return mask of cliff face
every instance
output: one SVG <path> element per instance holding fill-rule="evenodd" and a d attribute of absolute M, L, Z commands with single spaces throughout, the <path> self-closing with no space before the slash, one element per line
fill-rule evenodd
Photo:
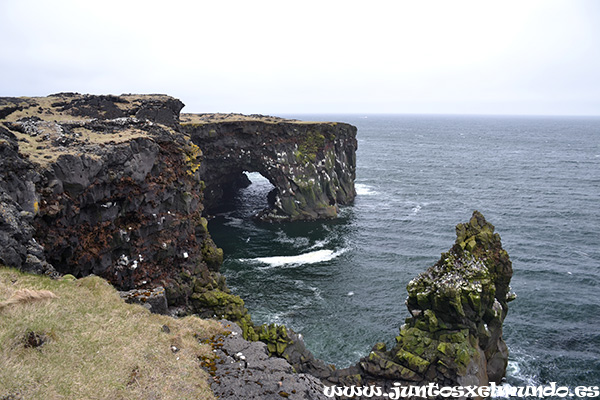
<path fill-rule="evenodd" d="M 121 290 L 133 290 L 128 298 L 154 296 L 149 289 L 164 287 L 169 306 L 182 306 L 188 311 L 207 316 L 217 315 L 247 324 L 249 319 L 242 300 L 228 292 L 219 270 L 223 255 L 210 238 L 204 213 L 206 207 L 218 203 L 224 191 L 245 171 L 260 171 L 279 189 L 273 200 L 274 208 L 262 216 L 270 220 L 335 217 L 338 204 L 348 204 L 354 197 L 356 128 L 345 124 L 304 123 L 264 117 L 186 115 L 182 127 L 179 113 L 183 105 L 179 100 L 163 95 L 98 96 L 63 93 L 42 98 L 0 98 L 0 263 L 29 271 L 54 275 L 70 273 L 78 277 L 94 274 L 104 277 Z"/>
<path fill-rule="evenodd" d="M 214 207 L 228 190 L 243 181 L 242 175 L 244 171 L 261 173 L 276 187 L 269 197 L 271 207 L 260 214 L 262 219 L 275 221 L 286 220 L 310 220 L 337 217 L 338 205 L 350 204 L 356 196 L 354 185 L 356 165 L 356 127 L 342 123 L 310 123 L 273 118 L 259 118 L 231 116 L 218 120 L 215 116 L 199 115 L 184 115 L 182 127 L 194 143 L 204 151 L 201 173 L 206 184 L 205 203 L 207 208 Z"/>
<path fill-rule="evenodd" d="M 493 227 L 476 211 L 468 223 L 457 225 L 457 242 L 436 264 L 409 283 L 407 304 L 411 316 L 401 328 L 394 347 L 388 350 L 383 342 L 375 345 L 371 353 L 350 369 L 335 370 L 311 356 L 298 336 L 282 327 L 253 327 L 242 300 L 229 292 L 219 271 L 223 255 L 211 240 L 203 213 L 206 207 L 216 206 L 225 192 L 239 182 L 243 171 L 258 171 L 273 183 L 272 207 L 261 214 L 265 220 L 303 220 L 335 217 L 338 205 L 354 200 L 356 128 L 340 123 L 309 123 L 261 117 L 184 115 L 183 125 L 178 121 L 182 102 L 167 96 L 99 96 L 61 94 L 42 98 L 0 98 L 0 264 L 49 275 L 72 274 L 79 277 L 95 273 L 107 279 L 120 290 L 131 290 L 130 296 L 165 293 L 169 304 L 206 317 L 219 316 L 240 323 L 245 337 L 266 342 L 270 354 L 287 358 L 297 371 L 309 372 L 331 384 L 376 384 L 389 387 L 395 381 L 409 384 L 480 385 L 500 381 L 506 371 L 507 349 L 502 338 L 502 324 L 512 297 L 508 287 L 512 274 L 511 263 Z"/>
<path fill-rule="evenodd" d="M 41 98 L 0 99 L 0 109 L 4 118 L 0 127 L 0 189 L 1 193 L 0 262 L 29 271 L 52 274 L 69 273 L 79 277 L 94 274 L 104 277 L 121 290 L 165 287 L 170 305 L 184 305 L 198 312 L 206 309 L 212 315 L 215 309 L 196 297 L 215 290 L 227 297 L 223 279 L 218 273 L 223 254 L 213 243 L 207 230 L 207 222 L 202 216 L 203 209 L 202 198 L 203 183 L 198 171 L 201 153 L 179 130 L 179 112 L 184 104 L 168 96 L 98 96 L 62 94 Z"/>
<path fill-rule="evenodd" d="M 499 235 L 494 232 L 494 227 L 476 210 L 468 223 L 456 225 L 457 238 L 455 244 L 438 262 L 407 284 L 408 296 L 406 303 L 411 316 L 401 328 L 394 347 L 387 350 L 385 343 L 377 343 L 368 356 L 350 368 L 336 370 L 313 358 L 297 335 L 284 329 L 263 328 L 257 332 L 257 338 L 272 344 L 270 350 L 274 354 L 287 359 L 298 371 L 309 372 L 321 378 L 327 385 L 362 386 L 374 385 L 390 390 L 395 382 L 410 385 L 426 386 L 430 383 L 436 383 L 440 386 L 484 386 L 492 382 L 499 383 L 505 375 L 508 359 L 508 349 L 502 338 L 502 325 L 508 310 L 508 304 L 515 296 L 510 290 L 509 284 L 512 276 L 512 265 L 507 253 L 502 247 Z"/>

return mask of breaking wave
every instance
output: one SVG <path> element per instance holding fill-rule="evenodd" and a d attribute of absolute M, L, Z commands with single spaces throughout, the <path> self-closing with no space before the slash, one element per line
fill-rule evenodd
<path fill-rule="evenodd" d="M 372 187 L 365 184 L 355 183 L 355 188 L 357 195 L 361 196 L 370 195 L 374 195 L 378 194 L 378 192 L 372 189 Z"/>
<path fill-rule="evenodd" d="M 325 249 L 310 252 L 292 256 L 282 256 L 260 257 L 249 259 L 240 259 L 241 262 L 250 262 L 266 264 L 270 267 L 276 267 L 286 265 L 299 265 L 312 264 L 329 261 L 337 257 L 347 251 L 347 249 L 343 249 L 336 251 Z"/>

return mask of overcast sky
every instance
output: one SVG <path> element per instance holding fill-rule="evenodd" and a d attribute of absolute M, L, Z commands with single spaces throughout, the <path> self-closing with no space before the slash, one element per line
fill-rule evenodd
<path fill-rule="evenodd" d="M 143 93 L 166 93 L 181 99 L 186 105 L 184 112 L 301 113 L 400 113 L 600 115 L 600 0 L 485 0 L 339 1 L 335 0 L 155 1 L 102 0 L 92 1 L 0 0 L 0 96 L 41 96 L 64 91 L 100 94 Z"/>

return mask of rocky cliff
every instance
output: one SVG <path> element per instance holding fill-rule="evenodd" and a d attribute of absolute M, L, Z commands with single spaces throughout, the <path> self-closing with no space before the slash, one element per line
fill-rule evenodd
<path fill-rule="evenodd" d="M 260 171 L 278 188 L 273 195 L 273 208 L 262 213 L 266 220 L 290 220 L 335 217 L 338 204 L 348 204 L 354 197 L 356 128 L 346 124 L 302 122 L 255 116 L 209 115 L 185 114 L 183 126 L 180 120 L 181 101 L 165 95 L 138 95 L 102 96 L 62 93 L 41 98 L 0 98 L 0 263 L 33 272 L 55 275 L 68 273 L 78 277 L 95 274 L 107 279 L 131 299 L 150 299 L 156 294 L 166 294 L 169 306 L 181 306 L 183 312 L 195 312 L 205 316 L 219 315 L 236 321 L 249 321 L 242 299 L 228 292 L 219 270 L 223 255 L 209 237 L 204 205 L 214 206 L 243 171 Z"/>
<path fill-rule="evenodd" d="M 72 274 L 78 277 L 94 274 L 104 277 L 121 290 L 165 287 L 170 304 L 202 309 L 201 303 L 194 307 L 192 295 L 200 289 L 224 289 L 223 280 L 218 273 L 222 255 L 210 238 L 202 214 L 202 181 L 197 171 L 201 153 L 179 130 L 179 112 L 184 104 L 168 96 L 95 96 L 72 94 L 59 94 L 43 98 L 5 98 L 0 101 L 3 118 L 0 128 L 2 164 L 0 187 L 4 201 L 0 259 L 4 264 L 35 272 Z"/>
<path fill-rule="evenodd" d="M 505 375 L 508 359 L 508 349 L 502 337 L 502 325 L 508 310 L 508 302 L 516 298 L 509 285 L 512 274 L 512 265 L 507 253 L 502 247 L 500 237 L 494 230 L 494 226 L 485 220 L 482 214 L 475 211 L 469 222 L 456 226 L 457 239 L 452 248 L 441 256 L 438 262 L 410 282 L 407 287 L 408 295 L 406 304 L 411 315 L 402 326 L 392 348 L 388 349 L 385 343 L 376 343 L 369 354 L 352 367 L 337 370 L 314 358 L 306 348 L 299 336 L 282 327 L 261 327 L 256 334 L 257 338 L 268 343 L 270 352 L 289 361 L 298 371 L 307 372 L 317 376 L 328 386 L 374 386 L 382 388 L 389 393 L 394 384 L 425 386 L 433 382 L 441 386 L 485 386 L 492 382 L 499 383 Z"/>
<path fill-rule="evenodd" d="M 64 93 L 41 98 L 0 98 L 0 264 L 52 276 L 70 274 L 80 277 L 92 274 L 103 276 L 131 299 L 146 299 L 164 312 L 168 306 L 207 317 L 219 316 L 240 323 L 245 338 L 263 341 L 269 354 L 287 359 L 297 372 L 308 372 L 328 384 L 390 386 L 394 381 L 407 384 L 480 385 L 503 378 L 507 361 L 507 350 L 502 337 L 502 326 L 512 295 L 508 287 L 513 269 L 493 227 L 476 211 L 468 223 L 457 225 L 457 242 L 436 264 L 409 283 L 407 305 L 411 316 L 401 328 L 394 347 L 388 350 L 383 342 L 376 344 L 370 354 L 350 369 L 336 370 L 311 356 L 298 336 L 283 327 L 252 325 L 242 299 L 230 293 L 219 271 L 223 255 L 210 238 L 204 209 L 216 206 L 224 193 L 239 184 L 243 171 L 258 171 L 274 184 L 270 207 L 260 215 L 268 221 L 301 220 L 335 217 L 338 206 L 354 200 L 356 128 L 342 123 L 310 123 L 255 116 L 223 115 L 184 115 L 180 122 L 181 101 L 162 95 L 95 96 Z M 162 301 L 151 301 L 156 294 Z"/>
<path fill-rule="evenodd" d="M 456 227 L 457 238 L 455 244 L 447 253 L 443 253 L 439 261 L 408 284 L 408 296 L 406 303 L 411 316 L 401 328 L 394 347 L 388 350 L 383 344 L 376 344 L 370 355 L 357 364 L 364 379 L 376 381 L 392 378 L 414 384 L 437 383 L 441 386 L 487 385 L 490 381 L 498 383 L 505 375 L 508 358 L 508 349 L 502 338 L 502 325 L 508 310 L 508 302 L 515 298 L 509 286 L 512 275 L 512 265 L 507 253 L 502 247 L 500 237 L 479 212 L 475 212 L 469 222 Z"/>
<path fill-rule="evenodd" d="M 289 220 L 310 220 L 337 217 L 338 205 L 350 204 L 356 196 L 354 186 L 357 142 L 355 127 L 344 123 L 319 123 L 303 122 L 278 118 L 234 115 L 188 115 L 182 117 L 182 127 L 193 143 L 203 149 L 204 157 L 200 170 L 206 185 L 205 204 L 207 208 L 217 206 L 222 195 L 244 182 L 243 172 L 259 172 L 272 183 L 275 188 L 269 196 L 270 208 L 261 213 L 261 219 L 274 221 Z"/>

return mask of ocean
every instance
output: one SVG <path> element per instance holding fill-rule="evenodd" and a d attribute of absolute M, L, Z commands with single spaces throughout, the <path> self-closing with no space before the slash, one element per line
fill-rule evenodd
<path fill-rule="evenodd" d="M 510 349 L 507 383 L 513 385 L 543 385 L 552 382 L 568 386 L 600 386 L 600 117 L 539 117 L 402 115 L 285 115 L 302 120 L 347 122 L 358 127 L 356 199 L 353 205 L 342 207 L 339 219 L 329 221 L 271 224 L 254 221 L 251 216 L 266 206 L 266 195 L 273 186 L 257 173 L 248 174 L 254 183 L 229 200 L 229 209 L 211 219 L 208 227 L 216 243 L 225 250 L 225 261 L 222 270 L 232 291 L 243 298 L 255 322 L 284 324 L 303 335 L 307 346 L 317 357 L 340 368 L 356 363 L 378 340 L 391 344 L 408 314 L 405 304 L 407 283 L 437 261 L 454 244 L 456 224 L 468 221 L 474 209 L 480 211 L 496 228 L 513 263 L 512 289 L 519 296 L 510 305 L 504 325 L 504 337 Z"/>

